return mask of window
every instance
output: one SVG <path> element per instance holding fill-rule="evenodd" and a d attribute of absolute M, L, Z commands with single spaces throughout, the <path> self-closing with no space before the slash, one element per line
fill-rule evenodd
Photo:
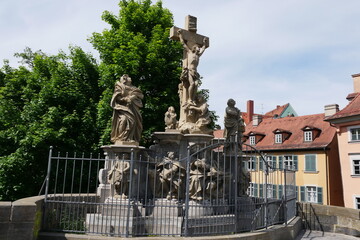
<path fill-rule="evenodd" d="M 284 168 L 291 169 L 293 169 L 294 165 L 292 156 L 284 156 Z"/>
<path fill-rule="evenodd" d="M 349 127 L 348 129 L 349 137 L 349 141 L 360 141 L 360 126 L 355 126 L 353 127 Z"/>
<path fill-rule="evenodd" d="M 312 186 L 301 186 L 300 189 L 301 197 L 301 201 L 306 202 L 317 203 L 322 204 L 323 201 L 322 196 L 322 187 Z"/>
<path fill-rule="evenodd" d="M 351 174 L 354 176 L 360 176 L 360 155 L 358 154 L 354 154 L 356 155 L 350 155 L 351 166 L 352 170 L 351 168 Z"/>
<path fill-rule="evenodd" d="M 312 186 L 307 186 L 306 189 L 306 202 L 318 203 L 317 202 L 317 188 Z"/>
<path fill-rule="evenodd" d="M 255 136 L 250 136 L 249 139 L 250 145 L 255 145 L 256 144 L 255 140 Z"/>
<path fill-rule="evenodd" d="M 360 160 L 353 160 L 353 171 L 354 175 L 360 175 Z"/>
<path fill-rule="evenodd" d="M 305 155 L 305 171 L 308 172 L 316 172 L 316 155 L 314 154 L 307 154 L 309 155 Z"/>
<path fill-rule="evenodd" d="M 258 195 L 258 184 L 254 183 L 251 183 L 250 181 L 247 191 L 248 196 L 255 197 L 259 196 Z"/>
<path fill-rule="evenodd" d="M 298 161 L 298 156 L 296 155 L 286 155 L 284 156 L 279 156 L 279 169 L 284 169 L 284 168 L 297 171 Z"/>
<path fill-rule="evenodd" d="M 360 209 L 360 196 L 356 196 L 355 199 L 355 209 Z"/>
<path fill-rule="evenodd" d="M 304 131 L 304 140 L 305 142 L 309 142 L 313 141 L 312 131 Z"/>
<path fill-rule="evenodd" d="M 256 169 L 256 162 L 257 158 L 255 157 L 250 157 L 250 158 L 247 163 L 248 165 L 247 167 L 249 171 L 255 171 Z"/>
<path fill-rule="evenodd" d="M 275 134 L 275 143 L 282 143 L 282 134 Z"/>

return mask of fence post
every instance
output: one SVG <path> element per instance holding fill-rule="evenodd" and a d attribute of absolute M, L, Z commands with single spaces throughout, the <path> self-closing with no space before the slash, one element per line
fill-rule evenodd
<path fill-rule="evenodd" d="M 51 168 L 51 164 L 52 152 L 53 148 L 51 145 L 50 147 L 48 161 L 48 165 L 46 179 L 45 195 L 45 201 L 44 199 L 45 203 L 47 201 L 47 197 L 49 188 L 49 181 Z"/>
<path fill-rule="evenodd" d="M 239 212 L 238 207 L 238 190 L 239 192 L 238 185 L 239 180 L 238 177 L 238 152 L 239 148 L 238 147 L 239 141 L 238 141 L 240 137 L 240 145 L 241 143 L 241 136 L 238 131 L 236 134 L 235 145 L 234 158 L 235 162 L 234 171 L 235 175 L 234 178 L 235 190 L 234 188 L 235 196 L 235 223 L 236 221 L 235 227 L 235 231 L 237 234 L 238 230 L 238 226 L 237 222 L 239 218 L 238 217 Z M 240 174 L 242 173 L 242 169 L 240 169 Z"/>
<path fill-rule="evenodd" d="M 188 227 L 189 209 L 189 191 L 190 185 L 189 187 L 190 169 L 190 145 L 187 150 L 186 167 L 186 188 L 185 205 L 185 211 L 184 228 L 184 236 L 188 236 Z"/>
<path fill-rule="evenodd" d="M 132 191 L 133 180 L 134 164 L 134 150 L 132 147 L 131 151 L 130 162 L 130 180 L 129 185 L 128 202 L 127 214 L 126 225 L 126 232 L 125 237 L 128 238 L 129 236 L 129 225 L 130 215 L 131 201 L 133 196 Z"/>
<path fill-rule="evenodd" d="M 264 215 L 265 221 L 265 227 L 267 230 L 268 226 L 268 173 L 269 171 L 267 161 L 265 161 L 263 156 L 264 155 L 260 154 L 261 163 L 258 164 L 264 164 L 265 166 L 265 190 L 264 188 L 265 194 L 265 211 Z"/>

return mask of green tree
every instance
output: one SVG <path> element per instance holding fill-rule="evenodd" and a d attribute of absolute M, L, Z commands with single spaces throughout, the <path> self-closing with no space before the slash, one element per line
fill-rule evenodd
<path fill-rule="evenodd" d="M 98 83 L 99 78 L 97 65 L 93 57 L 85 53 L 79 47 L 71 47 L 68 55 L 62 52 L 54 56 L 48 56 L 39 51 L 34 53 L 28 48 L 22 54 L 16 54 L 26 66 L 21 66 L 16 69 L 10 67 L 6 62 L 2 69 L 0 91 L 0 200 L 13 200 L 18 198 L 37 194 L 45 177 L 48 150 L 51 145 L 62 151 L 88 151 L 96 148 L 99 137 L 96 125 L 96 110 L 100 94 Z"/>
<path fill-rule="evenodd" d="M 172 15 L 169 10 L 162 7 L 161 0 L 152 6 L 150 0 L 138 1 L 131 0 L 127 1 L 123 0 L 119 2 L 120 10 L 118 16 L 106 11 L 102 14 L 102 19 L 110 25 L 110 29 L 106 29 L 101 33 L 94 33 L 90 40 L 94 47 L 99 51 L 102 62 L 99 67 L 100 75 L 100 86 L 103 92 L 98 107 L 98 125 L 101 130 L 101 138 L 100 145 L 108 144 L 110 140 L 111 119 L 112 111 L 109 105 L 114 87 L 115 82 L 122 74 L 129 74 L 133 80 L 133 84 L 138 87 L 143 91 L 144 95 L 142 114 L 144 121 L 143 144 L 149 143 L 151 133 L 155 131 L 164 130 L 164 125 L 163 116 L 169 106 L 173 106 L 179 110 L 178 86 L 181 69 L 182 47 L 180 43 L 169 39 L 169 30 L 173 25 Z"/>

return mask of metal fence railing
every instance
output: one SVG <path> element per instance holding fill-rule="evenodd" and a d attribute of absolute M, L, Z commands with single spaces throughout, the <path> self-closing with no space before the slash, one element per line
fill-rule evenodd
<path fill-rule="evenodd" d="M 151 151 L 125 154 L 114 157 L 89 157 L 64 154 L 54 154 L 50 148 L 48 172 L 45 193 L 45 210 L 43 218 L 43 231 L 54 231 L 128 237 L 133 236 L 194 236 L 226 234 L 250 231 L 281 223 L 285 223 L 296 215 L 295 180 L 295 171 L 278 169 L 272 165 L 268 158 L 250 146 L 229 142 L 218 141 L 206 146 L 194 145 L 188 148 L 188 155 L 178 160 L 171 151 L 161 157 L 151 156 Z"/>

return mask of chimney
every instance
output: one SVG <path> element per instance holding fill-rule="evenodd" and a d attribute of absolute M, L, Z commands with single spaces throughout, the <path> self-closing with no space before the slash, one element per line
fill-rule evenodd
<path fill-rule="evenodd" d="M 354 74 L 353 76 L 352 74 L 354 89 L 354 93 L 359 93 L 360 91 L 360 74 Z"/>
<path fill-rule="evenodd" d="M 333 115 L 339 111 L 339 105 L 337 104 L 332 104 L 328 105 L 325 105 L 324 110 L 325 108 L 325 117 L 328 117 Z"/>
<path fill-rule="evenodd" d="M 253 126 L 258 126 L 262 121 L 262 116 L 260 115 L 254 115 L 252 120 L 253 122 Z"/>
<path fill-rule="evenodd" d="M 248 117 L 247 122 L 249 122 L 253 119 L 254 111 L 254 101 L 252 100 L 248 100 L 247 103 L 247 116 L 248 114 L 247 119 Z"/>

